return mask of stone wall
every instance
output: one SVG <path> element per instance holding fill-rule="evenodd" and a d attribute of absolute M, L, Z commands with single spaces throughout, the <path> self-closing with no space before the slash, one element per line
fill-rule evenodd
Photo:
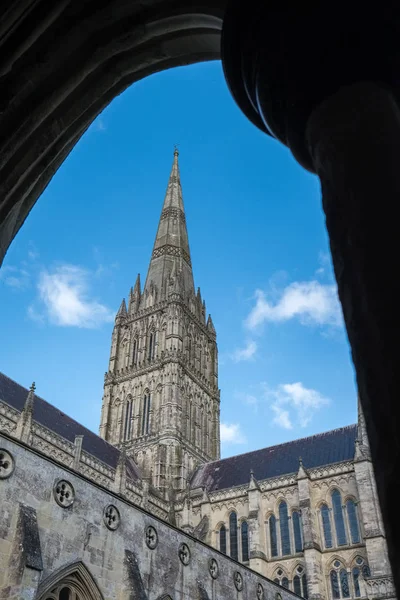
<path fill-rule="evenodd" d="M 169 597 L 175 600 L 192 599 L 251 600 L 274 599 L 279 591 L 283 600 L 289 600 L 295 596 L 259 575 L 139 508 L 120 496 L 93 482 L 12 438 L 5 435 L 0 437 L 0 446 L 3 452 L 2 478 L 0 482 L 0 587 L 3 599 L 32 599 L 54 586 L 58 578 L 73 571 L 86 588 L 87 598 L 150 600 Z"/>

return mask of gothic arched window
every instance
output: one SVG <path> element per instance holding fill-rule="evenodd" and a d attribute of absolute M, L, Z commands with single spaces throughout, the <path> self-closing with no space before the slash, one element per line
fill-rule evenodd
<path fill-rule="evenodd" d="M 219 549 L 222 553 L 226 554 L 227 552 L 226 533 L 226 528 L 224 524 L 220 526 L 219 535 Z"/>
<path fill-rule="evenodd" d="M 298 595 L 306 599 L 308 598 L 308 590 L 306 576 L 305 571 L 303 567 L 299 565 L 296 569 L 296 573 L 293 579 L 293 591 Z"/>
<path fill-rule="evenodd" d="M 234 511 L 230 513 L 229 520 L 229 527 L 230 549 L 230 555 L 234 560 L 238 560 L 238 530 L 237 519 L 237 515 Z"/>
<path fill-rule="evenodd" d="M 141 435 L 145 435 L 149 434 L 150 430 L 150 415 L 151 401 L 151 397 L 150 393 L 145 393 L 143 400 L 142 426 Z"/>
<path fill-rule="evenodd" d="M 332 548 L 333 545 L 332 540 L 332 533 L 330 515 L 330 511 L 327 505 L 323 504 L 320 508 L 321 517 L 324 536 L 324 540 L 325 548 Z"/>
<path fill-rule="evenodd" d="M 335 560 L 333 564 L 333 568 L 331 569 L 330 576 L 332 596 L 334 600 L 341 599 L 350 598 L 350 590 L 347 571 L 339 560 Z"/>
<path fill-rule="evenodd" d="M 249 560 L 249 546 L 248 529 L 248 525 L 247 521 L 243 521 L 241 524 L 241 541 L 242 557 L 242 561 L 244 562 L 248 562 Z"/>
<path fill-rule="evenodd" d="M 128 399 L 126 403 L 125 412 L 124 434 L 124 439 L 125 441 L 130 439 L 131 435 L 132 410 L 132 400 Z"/>
<path fill-rule="evenodd" d="M 331 495 L 332 499 L 333 513 L 336 533 L 337 545 L 347 545 L 347 540 L 343 514 L 341 494 L 338 489 L 334 489 Z"/>
<path fill-rule="evenodd" d="M 280 534 L 281 536 L 281 552 L 283 556 L 291 554 L 290 534 L 289 529 L 289 523 L 287 503 L 283 500 L 279 505 Z"/>
<path fill-rule="evenodd" d="M 274 582 L 278 584 L 287 589 L 289 589 L 289 580 L 286 574 L 282 568 L 278 568 L 276 572 L 276 578 L 275 576 Z"/>
<path fill-rule="evenodd" d="M 149 361 L 154 359 L 155 355 L 156 338 L 156 334 L 155 332 L 151 332 L 149 336 L 148 349 L 148 359 Z"/>
<path fill-rule="evenodd" d="M 90 573 L 82 563 L 78 562 L 68 566 L 62 569 L 58 582 L 52 575 L 39 586 L 38 595 L 39 600 L 102 600 L 103 597 L 97 587 Z"/>
<path fill-rule="evenodd" d="M 276 518 L 275 515 L 271 515 L 269 519 L 269 533 L 270 541 L 271 553 L 271 557 L 275 557 L 278 556 L 277 534 L 276 522 Z"/>
<path fill-rule="evenodd" d="M 136 337 L 133 342 L 132 357 L 132 363 L 135 367 L 137 365 L 138 355 L 138 341 Z"/>
<path fill-rule="evenodd" d="M 360 542 L 360 537 L 358 520 L 357 515 L 357 509 L 355 501 L 351 499 L 346 501 L 347 518 L 348 519 L 351 541 L 354 544 Z"/>
<path fill-rule="evenodd" d="M 292 516 L 293 531 L 294 543 L 295 548 L 294 549 L 295 553 L 302 552 L 303 548 L 302 538 L 301 523 L 301 517 L 299 511 L 293 511 Z"/>
<path fill-rule="evenodd" d="M 362 557 L 358 556 L 355 560 L 355 565 L 352 570 L 352 576 L 354 592 L 354 596 L 357 598 L 363 596 L 362 591 L 360 585 L 360 581 L 359 581 L 361 574 L 365 578 L 370 577 L 370 570 L 368 565 L 367 565 Z"/>
<path fill-rule="evenodd" d="M 282 580 L 281 584 L 284 588 L 289 589 L 289 581 L 287 577 L 283 577 L 285 578 L 282 578 Z"/>

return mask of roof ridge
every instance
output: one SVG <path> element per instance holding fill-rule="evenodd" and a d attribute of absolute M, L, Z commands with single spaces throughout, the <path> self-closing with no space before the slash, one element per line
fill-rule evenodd
<path fill-rule="evenodd" d="M 87 427 L 63 411 L 40 396 L 35 393 L 35 397 L 43 402 L 69 419 L 74 423 L 78 425 L 83 429 L 87 431 L 92 435 L 96 436 L 100 440 L 110 447 L 119 452 L 121 451 L 115 446 L 111 444 L 103 438 Z M 4 377 L 16 385 L 17 385 L 28 393 L 30 391 L 24 386 L 7 375 L 0 371 L 0 375 Z M 7 400 L 0 398 L 0 401 L 4 402 L 10 406 L 11 406 Z"/>
<path fill-rule="evenodd" d="M 241 456 L 245 456 L 250 454 L 259 452 L 268 449 L 277 448 L 310 439 L 320 437 L 329 433 L 335 433 L 343 430 L 357 428 L 357 424 L 353 423 L 348 425 L 315 434 L 301 438 L 299 438 L 278 444 L 273 445 L 260 448 L 246 452 L 230 456 L 216 460 L 208 462 L 203 465 L 199 465 L 199 470 L 204 466 L 209 465 L 227 460 Z"/>

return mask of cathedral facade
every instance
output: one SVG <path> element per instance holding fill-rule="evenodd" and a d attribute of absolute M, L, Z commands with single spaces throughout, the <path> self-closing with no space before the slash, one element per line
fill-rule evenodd
<path fill-rule="evenodd" d="M 296 596 L 308 599 L 340 600 L 350 598 L 391 599 L 395 597 L 365 424 L 359 404 L 357 424 L 310 437 L 224 459 L 220 458 L 220 402 L 216 332 L 200 291 L 195 289 L 176 150 L 146 279 L 142 290 L 140 276 L 118 310 L 112 335 L 109 367 L 106 371 L 99 437 L 38 396 L 33 385 L 29 391 L 0 374 L 0 589 L 4 598 L 37 598 L 41 600 L 146 599 L 216 598 L 286 600 Z"/>

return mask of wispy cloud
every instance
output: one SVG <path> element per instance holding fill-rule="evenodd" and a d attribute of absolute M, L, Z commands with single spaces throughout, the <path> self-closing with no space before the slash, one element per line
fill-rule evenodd
<path fill-rule="evenodd" d="M 221 422 L 220 427 L 220 438 L 222 443 L 229 444 L 242 444 L 246 443 L 246 439 L 244 435 L 241 431 L 239 424 L 230 424 Z"/>
<path fill-rule="evenodd" d="M 35 320 L 46 320 L 57 326 L 87 328 L 99 328 L 103 323 L 113 321 L 114 313 L 107 307 L 96 300 L 90 297 L 90 281 L 93 275 L 87 270 L 75 265 L 67 264 L 55 267 L 52 271 L 44 270 L 40 272 L 37 286 L 38 292 L 38 306 L 31 305 L 28 310 L 28 315 Z"/>
<path fill-rule="evenodd" d="M 271 401 L 270 407 L 274 415 L 273 422 L 279 426 L 288 429 L 292 429 L 295 423 L 302 428 L 306 427 L 311 421 L 316 412 L 330 403 L 330 399 L 324 396 L 316 390 L 310 388 L 306 388 L 301 382 L 280 384 L 276 389 L 269 389 L 265 386 L 266 395 Z"/>
<path fill-rule="evenodd" d="M 250 330 L 255 331 L 261 327 L 265 322 L 283 322 L 297 318 L 302 325 L 325 325 L 337 327 L 342 325 L 342 315 L 335 285 L 324 285 L 315 280 L 307 282 L 294 282 L 283 289 L 279 298 L 275 303 L 267 298 L 266 293 L 259 289 L 255 293 L 256 303 L 244 323 Z"/>
<path fill-rule="evenodd" d="M 248 340 L 243 348 L 237 348 L 231 355 L 231 359 L 235 362 L 248 361 L 254 358 L 255 354 L 257 350 L 257 342 L 250 340 Z"/>
<path fill-rule="evenodd" d="M 321 278 L 325 278 L 327 277 L 332 280 L 333 278 L 333 270 L 332 266 L 331 257 L 329 253 L 324 252 L 320 252 L 318 258 L 319 266 L 315 273 L 315 275 Z"/>
<path fill-rule="evenodd" d="M 26 269 L 18 267 L 6 265 L 0 269 L 0 281 L 9 287 L 16 291 L 24 290 L 29 287 L 30 281 L 30 274 Z"/>

